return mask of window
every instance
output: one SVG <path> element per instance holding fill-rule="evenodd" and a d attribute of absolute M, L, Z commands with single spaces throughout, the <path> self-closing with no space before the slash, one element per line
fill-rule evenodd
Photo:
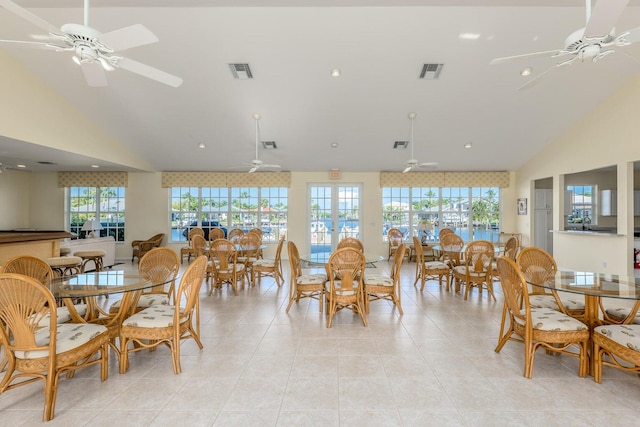
<path fill-rule="evenodd" d="M 84 238 L 88 232 L 81 229 L 87 220 L 99 220 L 103 230 L 98 231 L 101 237 L 112 236 L 118 242 L 123 242 L 125 238 L 125 187 L 69 187 L 70 232 L 78 234 L 79 238 Z"/>
<path fill-rule="evenodd" d="M 173 187 L 171 191 L 171 241 L 186 241 L 189 230 L 194 227 L 221 227 L 227 230 L 238 228 L 248 231 L 252 228 L 261 228 L 263 232 L 263 242 L 276 242 L 282 234 L 286 234 L 287 224 L 287 203 L 288 189 L 283 187 L 235 187 L 231 188 L 223 187 Z"/>
<path fill-rule="evenodd" d="M 386 240 L 386 235 L 389 228 L 399 228 L 409 241 L 414 235 L 426 240 L 437 241 L 440 228 L 445 227 L 451 228 L 466 241 L 477 239 L 490 239 L 491 232 L 500 229 L 500 207 L 499 187 L 392 187 L 385 187 L 382 192 L 383 216 L 383 240 Z"/>
<path fill-rule="evenodd" d="M 591 185 L 567 185 L 567 190 L 571 192 L 571 213 L 566 220 L 570 224 L 591 224 L 592 222 L 594 210 L 594 199 L 595 187 Z"/>

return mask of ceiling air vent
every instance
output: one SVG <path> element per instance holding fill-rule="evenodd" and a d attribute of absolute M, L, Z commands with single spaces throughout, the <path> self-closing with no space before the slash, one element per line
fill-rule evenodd
<path fill-rule="evenodd" d="M 250 69 L 249 64 L 243 63 L 238 63 L 234 64 L 229 64 L 232 73 L 235 79 L 253 79 L 252 73 Z"/>
<path fill-rule="evenodd" d="M 394 144 L 393 148 L 396 149 L 404 148 L 406 149 L 409 144 L 409 141 L 395 141 Z"/>
<path fill-rule="evenodd" d="M 276 142 L 274 141 L 262 141 L 262 142 L 264 149 L 276 149 L 277 147 Z"/>
<path fill-rule="evenodd" d="M 419 78 L 422 79 L 436 79 L 438 78 L 444 64 L 424 64 L 421 72 Z"/>

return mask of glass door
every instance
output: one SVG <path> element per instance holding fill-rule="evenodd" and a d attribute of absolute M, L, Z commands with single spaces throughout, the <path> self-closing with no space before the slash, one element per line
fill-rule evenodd
<path fill-rule="evenodd" d="M 334 250 L 339 240 L 345 237 L 353 237 L 360 238 L 360 213 L 359 208 L 360 204 L 361 184 L 323 184 L 321 185 L 309 185 L 309 238 L 311 254 L 324 253 L 328 254 Z"/>

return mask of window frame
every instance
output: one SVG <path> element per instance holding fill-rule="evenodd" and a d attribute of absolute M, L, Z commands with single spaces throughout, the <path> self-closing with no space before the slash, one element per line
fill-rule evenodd
<path fill-rule="evenodd" d="M 125 218 L 126 210 L 120 208 L 125 206 L 126 187 L 114 186 L 74 186 L 68 188 L 67 197 L 68 224 L 70 232 L 77 234 L 79 239 L 86 238 L 88 232 L 80 229 L 87 220 L 98 220 L 103 228 L 98 231 L 100 237 L 112 236 L 119 243 L 124 242 L 126 237 L 126 223 Z M 75 207 L 93 207 L 93 209 L 78 210 L 74 210 L 74 200 L 77 203 L 84 202 L 84 204 L 75 204 Z"/>

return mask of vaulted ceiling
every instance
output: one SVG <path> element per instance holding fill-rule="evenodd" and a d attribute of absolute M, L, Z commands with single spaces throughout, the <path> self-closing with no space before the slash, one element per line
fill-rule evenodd
<path fill-rule="evenodd" d="M 288 0 L 201 1 L 190 0 L 94 0 L 90 8 L 90 26 L 104 32 L 140 23 L 157 35 L 160 42 L 126 50 L 125 56 L 183 78 L 183 85 L 174 88 L 121 69 L 107 73 L 108 87 L 88 87 L 80 68 L 71 61 L 71 53 L 23 48 L 5 43 L 0 46 L 99 127 L 146 160 L 153 171 L 209 171 L 246 170 L 255 156 L 255 113 L 260 113 L 260 140 L 275 141 L 278 149 L 259 148 L 259 159 L 291 171 L 401 171 L 412 155 L 420 162 L 438 162 L 437 171 L 514 170 L 571 127 L 640 70 L 640 43 L 622 48 L 598 62 L 584 61 L 551 70 L 535 85 L 522 91 L 517 89 L 561 60 L 545 55 L 490 66 L 492 58 L 563 48 L 566 36 L 585 25 L 585 3 L 581 0 L 546 1 L 526 0 Z M 113 162 L 47 149 L 47 137 L 27 142 L 4 138 L 0 128 L 0 161 L 6 165 L 24 163 L 28 170 L 89 170 L 91 164 L 101 165 L 103 170 L 127 169 Z M 56 26 L 83 21 L 82 0 L 14 0 L 18 4 Z M 43 30 L 0 7 L 0 39 L 31 40 Z M 640 26 L 640 3 L 632 0 L 617 21 L 616 34 Z M 249 63 L 254 79 L 233 79 L 230 63 Z M 419 79 L 424 64 L 444 64 L 438 79 Z M 415 112 L 413 148 L 393 149 L 394 142 L 410 140 L 409 112 Z M 530 66 L 532 75 L 521 77 L 521 71 Z M 331 70 L 340 69 L 341 77 L 332 77 Z M 52 161 L 58 165 L 39 165 L 37 161 Z"/>

